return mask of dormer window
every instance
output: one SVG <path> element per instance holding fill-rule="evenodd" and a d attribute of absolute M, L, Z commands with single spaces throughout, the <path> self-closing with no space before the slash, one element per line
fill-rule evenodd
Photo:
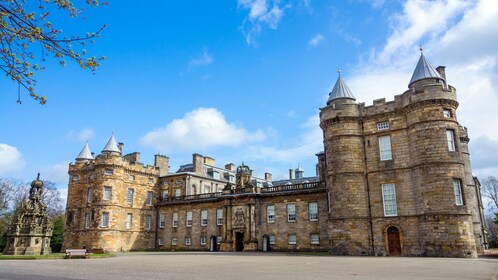
<path fill-rule="evenodd" d="M 389 129 L 389 123 L 387 122 L 380 122 L 382 123 L 377 123 L 377 130 L 384 130 Z"/>
<path fill-rule="evenodd" d="M 213 178 L 216 179 L 220 179 L 220 177 L 219 172 L 215 171 L 213 171 Z"/>

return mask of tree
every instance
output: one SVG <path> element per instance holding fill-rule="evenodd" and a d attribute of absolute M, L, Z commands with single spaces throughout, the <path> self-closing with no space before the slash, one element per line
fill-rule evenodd
<path fill-rule="evenodd" d="M 101 31 L 105 28 L 105 24 L 98 30 L 92 33 L 88 32 L 83 36 L 71 35 L 63 36 L 63 30 L 52 24 L 50 10 L 59 9 L 68 13 L 69 17 L 75 18 L 82 13 L 84 9 L 79 9 L 69 0 L 40 0 L 36 1 L 18 0 L 0 0 L 0 69 L 9 77 L 27 90 L 32 98 L 38 101 L 42 105 L 46 103 L 46 97 L 37 95 L 36 88 L 35 72 L 45 68 L 37 63 L 43 63 L 48 56 L 53 56 L 61 65 L 65 66 L 68 60 L 76 62 L 83 68 L 88 68 L 94 73 L 105 57 L 88 56 L 84 45 L 89 43 L 94 44 L 94 39 L 100 36 Z M 97 0 L 84 0 L 89 7 L 95 7 L 101 4 L 108 4 Z"/>
<path fill-rule="evenodd" d="M 61 250 L 63 241 L 64 225 L 64 215 L 63 213 L 53 217 L 52 221 L 53 225 L 53 229 L 51 241 L 50 245 L 53 253 L 62 251 Z"/>
<path fill-rule="evenodd" d="M 10 178 L 0 178 L 0 218 L 2 218 L 8 211 L 14 207 L 14 205 L 18 199 L 20 194 L 26 189 L 26 183 Z"/>
<path fill-rule="evenodd" d="M 490 176 L 485 179 L 482 182 L 481 188 L 483 196 L 487 197 L 490 201 L 489 204 L 496 210 L 498 210 L 498 179 L 494 176 Z"/>

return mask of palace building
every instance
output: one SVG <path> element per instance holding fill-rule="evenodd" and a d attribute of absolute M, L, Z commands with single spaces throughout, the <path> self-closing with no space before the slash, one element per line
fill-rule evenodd
<path fill-rule="evenodd" d="M 271 173 L 265 173 L 263 178 L 255 177 L 249 166 L 229 164 L 218 168 L 213 158 L 193 154 L 192 163 L 181 166 L 177 172 L 170 172 L 168 156 L 155 155 L 154 165 L 142 164 L 139 152 L 123 155 L 123 145 L 116 142 L 114 133 L 101 153 L 95 157 L 86 144 L 74 163 L 69 164 L 69 184 L 63 248 L 85 248 L 98 251 L 163 250 L 260 251 L 326 251 L 338 255 L 381 255 L 467 257 L 475 257 L 486 242 L 479 183 L 472 175 L 468 146 L 469 138 L 466 128 L 458 124 L 456 89 L 447 83 L 444 66 L 434 68 L 422 53 L 405 93 L 394 96 L 394 101 L 375 100 L 371 106 L 358 103 L 340 74 L 325 106 L 320 112 L 320 126 L 324 133 L 324 151 L 318 152 L 317 176 L 305 177 L 301 167 L 289 171 L 289 180 L 273 181 Z"/>

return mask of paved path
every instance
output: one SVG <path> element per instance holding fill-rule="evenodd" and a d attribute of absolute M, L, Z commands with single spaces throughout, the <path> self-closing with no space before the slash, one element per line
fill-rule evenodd
<path fill-rule="evenodd" d="M 0 260 L 0 279 L 35 279 L 39 280 L 86 279 L 203 279 L 235 279 L 239 280 L 250 279 L 412 279 L 498 279 L 498 259 L 467 259 L 384 257 L 344 257 L 270 253 L 241 253 L 174 252 L 170 253 L 123 253 L 114 258 L 98 259 L 45 260 Z"/>

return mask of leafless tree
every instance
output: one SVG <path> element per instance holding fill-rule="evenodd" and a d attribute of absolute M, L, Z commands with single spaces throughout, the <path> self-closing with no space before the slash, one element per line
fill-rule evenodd
<path fill-rule="evenodd" d="M 16 179 L 8 178 L 0 178 L 0 217 L 6 214 L 9 210 L 13 208 L 19 198 L 19 195 L 25 191 L 26 187 L 26 183 Z"/>
<path fill-rule="evenodd" d="M 494 176 L 490 176 L 488 177 L 482 181 L 481 189 L 482 191 L 482 195 L 486 197 L 490 200 L 489 205 L 496 210 L 498 210 L 498 179 Z"/>

